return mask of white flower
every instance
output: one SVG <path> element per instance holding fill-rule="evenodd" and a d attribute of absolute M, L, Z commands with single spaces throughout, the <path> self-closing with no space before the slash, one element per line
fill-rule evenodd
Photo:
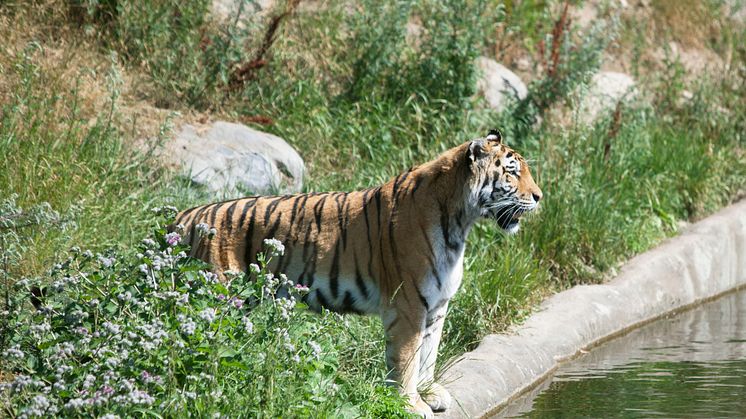
<path fill-rule="evenodd" d="M 177 315 L 177 319 L 180 323 L 179 327 L 181 332 L 188 336 L 194 334 L 197 325 L 193 320 L 189 318 L 182 314 Z"/>
<path fill-rule="evenodd" d="M 252 274 L 257 275 L 259 274 L 261 270 L 260 267 L 256 264 L 253 263 L 249 265 L 249 272 Z"/>
<path fill-rule="evenodd" d="M 84 379 L 82 386 L 85 390 L 91 387 L 95 384 L 96 378 L 95 376 L 91 374 L 87 374 Z"/>
<path fill-rule="evenodd" d="M 200 276 L 202 277 L 205 283 L 210 284 L 216 284 L 218 281 L 218 276 L 215 274 L 211 272 L 207 271 L 199 271 Z"/>
<path fill-rule="evenodd" d="M 281 241 L 274 238 L 266 239 L 265 238 L 264 243 L 265 247 L 269 250 L 272 256 L 279 256 L 284 254 L 285 248 Z"/>
<path fill-rule="evenodd" d="M 103 266 L 107 268 L 112 267 L 116 260 L 114 257 L 106 257 L 102 255 L 98 255 L 98 260 Z"/>
<path fill-rule="evenodd" d="M 314 358 L 319 359 L 322 353 L 322 349 L 320 345 L 317 342 L 313 341 L 309 341 L 308 344 L 311 347 Z"/>
<path fill-rule="evenodd" d="M 45 395 L 39 394 L 32 398 L 31 402 L 26 408 L 21 411 L 21 417 L 33 417 L 38 416 L 40 417 L 52 413 L 56 413 L 56 409 Z"/>
<path fill-rule="evenodd" d="M 253 324 L 247 317 L 243 317 L 242 320 L 244 326 L 244 330 L 245 330 L 247 334 L 252 334 L 254 329 L 254 325 Z"/>
<path fill-rule="evenodd" d="M 113 335 L 119 333 L 121 329 L 119 325 L 106 321 L 101 324 L 101 325 L 108 333 Z"/>
<path fill-rule="evenodd" d="M 216 309 L 214 308 L 207 308 L 203 310 L 198 314 L 200 318 L 208 322 L 208 323 L 212 323 L 214 320 L 216 316 Z"/>
<path fill-rule="evenodd" d="M 8 359 L 21 359 L 25 356 L 24 352 L 20 350 L 20 348 L 18 344 L 15 345 L 9 348 L 4 352 L 4 356 Z"/>
<path fill-rule="evenodd" d="M 207 235 L 210 229 L 209 225 L 205 223 L 200 223 L 195 226 L 196 231 L 199 237 Z"/>
<path fill-rule="evenodd" d="M 75 398 L 70 400 L 63 406 L 67 409 L 72 410 L 77 410 L 83 407 L 87 404 L 85 400 L 81 398 Z"/>

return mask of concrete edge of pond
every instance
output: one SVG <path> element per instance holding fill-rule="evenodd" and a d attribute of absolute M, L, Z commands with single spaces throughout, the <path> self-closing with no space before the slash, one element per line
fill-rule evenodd
<path fill-rule="evenodd" d="M 615 278 L 605 284 L 577 286 L 550 297 L 520 326 L 506 334 L 487 335 L 476 349 L 461 356 L 446 370 L 441 381 L 455 399 L 451 408 L 437 417 L 478 417 L 492 414 L 539 383 L 558 367 L 559 363 L 573 358 L 587 349 L 639 325 L 746 285 L 746 200 L 742 200 L 690 226 L 681 234 L 666 241 L 659 246 L 628 261 Z"/>

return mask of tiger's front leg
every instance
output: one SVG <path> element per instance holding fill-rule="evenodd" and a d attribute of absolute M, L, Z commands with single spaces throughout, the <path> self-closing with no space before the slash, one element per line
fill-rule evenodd
<path fill-rule="evenodd" d="M 446 300 L 442 305 L 431 310 L 427 313 L 423 338 L 421 353 L 419 378 L 421 398 L 430 406 L 433 411 L 443 411 L 449 408 L 452 399 L 447 390 L 441 385 L 434 381 L 435 366 L 445 318 L 447 311 L 448 303 Z"/>
<path fill-rule="evenodd" d="M 420 396 L 417 389 L 419 381 L 420 360 L 424 330 L 426 312 L 423 307 L 411 308 L 413 307 L 399 308 L 390 307 L 383 310 L 382 317 L 386 338 L 386 360 L 389 371 L 388 378 L 390 383 L 398 385 L 400 394 L 404 395 L 410 406 L 410 411 L 425 418 L 433 418 L 434 414 L 429 406 Z"/>

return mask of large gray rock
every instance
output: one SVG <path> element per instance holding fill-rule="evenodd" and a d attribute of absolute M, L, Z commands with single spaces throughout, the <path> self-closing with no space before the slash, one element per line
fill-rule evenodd
<path fill-rule="evenodd" d="M 493 59 L 485 57 L 480 57 L 476 59 L 475 64 L 480 74 L 477 84 L 478 91 L 485 99 L 492 108 L 500 111 L 504 110 L 511 101 L 520 100 L 524 99 L 528 93 L 527 87 L 520 77 L 504 66 L 498 63 Z"/>
<path fill-rule="evenodd" d="M 613 110 L 619 101 L 633 99 L 637 94 L 635 87 L 635 81 L 628 75 L 623 73 L 604 71 L 594 75 L 587 89 L 582 94 L 580 105 L 577 109 L 578 113 L 578 120 L 583 123 L 590 124 L 598 118 Z"/>
<path fill-rule="evenodd" d="M 213 192 L 223 192 L 229 195 L 239 193 L 273 194 L 297 192 L 301 190 L 305 168 L 303 160 L 295 150 L 281 138 L 240 124 L 219 121 L 203 126 L 183 125 L 173 140 L 165 145 L 162 155 L 165 160 L 180 167 L 196 183 L 204 185 Z"/>

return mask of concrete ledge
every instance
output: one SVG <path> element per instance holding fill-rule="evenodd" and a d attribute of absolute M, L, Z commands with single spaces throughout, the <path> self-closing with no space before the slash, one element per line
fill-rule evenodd
<path fill-rule="evenodd" d="M 438 417 L 480 417 L 492 413 L 534 386 L 558 367 L 558 363 L 576 357 L 580 352 L 641 324 L 746 285 L 746 199 L 688 227 L 680 236 L 668 240 L 658 247 L 629 260 L 615 279 L 603 285 L 578 286 L 552 296 L 525 323 L 508 334 L 486 336 L 476 349 L 460 357 L 446 372 L 442 381 L 456 401 L 451 408 Z"/>

